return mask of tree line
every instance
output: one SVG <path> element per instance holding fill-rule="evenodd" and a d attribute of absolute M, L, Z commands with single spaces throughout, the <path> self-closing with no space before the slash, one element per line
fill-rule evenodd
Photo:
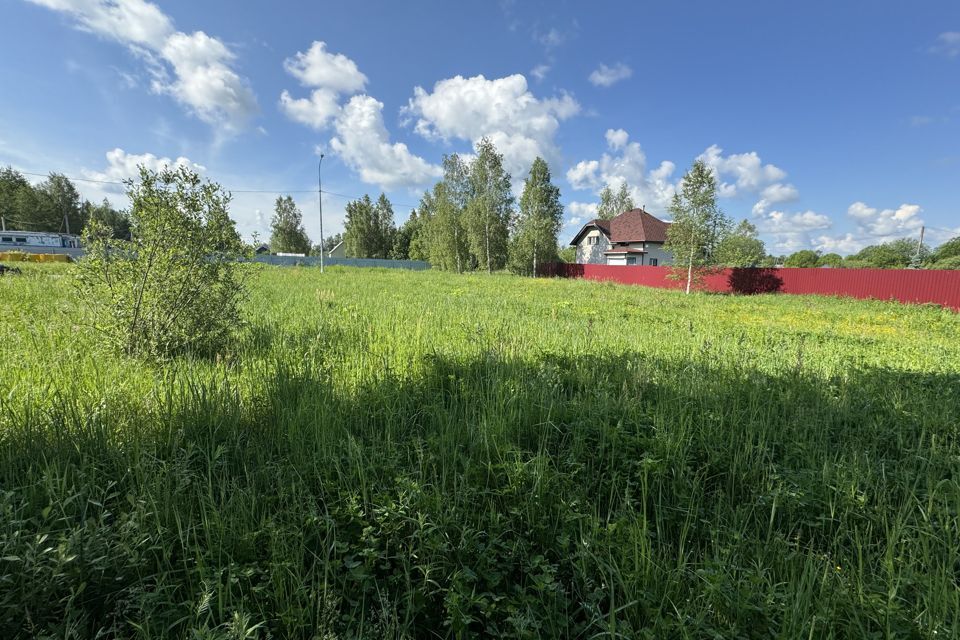
<path fill-rule="evenodd" d="M 437 268 L 458 272 L 508 269 L 517 273 L 533 273 L 541 263 L 557 260 L 575 261 L 575 248 L 557 246 L 563 215 L 559 188 L 553 184 L 548 164 L 541 158 L 534 160 L 518 203 L 513 196 L 511 175 L 503 168 L 503 158 L 487 138 L 477 143 L 474 158 L 468 162 L 455 153 L 443 159 L 443 178 L 427 191 L 407 221 L 397 227 L 391 202 L 382 192 L 375 202 L 368 195 L 348 204 L 344 233 L 324 238 L 322 250 L 330 251 L 343 240 L 346 255 L 353 257 L 425 260 Z M 671 243 L 677 256 L 689 254 L 689 245 L 695 244 L 693 266 L 766 267 L 781 266 L 792 267 L 960 269 L 960 236 L 933 249 L 908 237 L 869 246 L 850 256 L 806 250 L 780 256 L 768 254 L 755 226 L 746 219 L 735 225 L 717 207 L 716 181 L 708 167 L 698 161 L 686 175 L 668 211 L 674 221 Z M 6 229 L 80 234 L 93 220 L 107 228 L 115 239 L 129 239 L 131 232 L 130 212 L 114 208 L 105 198 L 99 205 L 83 198 L 70 178 L 55 172 L 34 186 L 22 174 L 9 166 L 0 169 L 0 216 Z M 291 196 L 279 196 L 275 203 L 269 245 L 272 252 L 318 254 L 322 246 L 312 245 L 303 225 L 302 214 Z M 597 218 L 609 219 L 636 207 L 625 182 L 615 189 L 608 185 L 601 190 Z"/>
<path fill-rule="evenodd" d="M 398 227 L 394 224 L 393 206 L 383 193 L 375 202 L 367 195 L 347 205 L 343 240 L 347 255 L 352 257 L 408 259 L 429 261 L 434 268 L 456 272 L 509 270 L 515 273 L 533 275 L 541 264 L 557 260 L 558 239 L 563 217 L 559 188 L 553 184 L 549 166 L 543 158 L 536 157 L 527 175 L 519 202 L 512 193 L 512 177 L 503 166 L 503 157 L 489 139 L 483 138 L 476 144 L 474 157 L 468 161 L 456 153 L 443 158 L 443 177 L 422 198 L 407 220 Z"/>
<path fill-rule="evenodd" d="M 6 229 L 60 233 L 80 234 L 93 219 L 107 226 L 115 238 L 128 238 L 130 233 L 130 219 L 127 213 L 113 208 L 106 199 L 96 204 L 82 198 L 72 181 L 62 174 L 52 173 L 43 181 L 36 185 L 32 184 L 18 171 L 8 166 L 0 169 L 0 216 Z"/>
<path fill-rule="evenodd" d="M 960 269 L 960 237 L 956 237 L 932 249 L 927 245 L 910 238 L 903 238 L 867 246 L 854 254 L 844 257 L 836 253 L 826 253 L 810 250 L 802 250 L 780 258 L 778 263 L 786 267 L 812 267 L 902 269 L 912 268 L 945 270 L 950 269 Z"/>

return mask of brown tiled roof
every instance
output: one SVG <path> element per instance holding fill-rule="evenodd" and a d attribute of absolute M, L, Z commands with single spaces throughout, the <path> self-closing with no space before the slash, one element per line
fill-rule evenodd
<path fill-rule="evenodd" d="M 575 246 L 580 238 L 589 227 L 594 226 L 599 229 L 610 239 L 611 243 L 655 242 L 662 243 L 666 242 L 666 236 L 669 224 L 653 216 L 642 209 L 634 209 L 623 213 L 609 220 L 596 219 L 589 222 L 575 235 L 570 244 Z"/>
<path fill-rule="evenodd" d="M 641 209 L 633 209 L 617 216 L 609 221 L 611 229 L 610 238 L 612 243 L 649 242 L 656 242 L 661 243 L 666 242 L 669 224 L 662 221 Z"/>

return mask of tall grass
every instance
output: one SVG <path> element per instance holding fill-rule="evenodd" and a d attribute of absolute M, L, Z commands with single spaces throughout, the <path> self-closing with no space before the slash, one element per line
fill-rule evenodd
<path fill-rule="evenodd" d="M 78 326 L 68 267 L 44 266 L 0 283 L 0 637 L 276 638 L 567 637 L 596 638 L 748 638 L 953 637 L 960 628 L 960 316 L 935 308 L 788 296 L 738 297 L 695 295 L 587 282 L 366 270 L 267 268 L 257 272 L 247 326 L 235 351 L 213 360 L 183 358 L 162 368 L 105 355 Z"/>

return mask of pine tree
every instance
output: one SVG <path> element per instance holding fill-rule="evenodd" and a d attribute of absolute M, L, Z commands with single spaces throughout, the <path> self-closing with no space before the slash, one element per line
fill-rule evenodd
<path fill-rule="evenodd" d="M 557 237 L 562 224 L 563 208 L 560 202 L 560 192 L 558 187 L 552 184 L 550 171 L 546 162 L 542 158 L 536 157 L 525 183 L 513 236 L 511 240 L 509 260 L 511 270 L 517 273 L 528 273 L 536 277 L 538 267 L 546 262 L 557 260 Z"/>

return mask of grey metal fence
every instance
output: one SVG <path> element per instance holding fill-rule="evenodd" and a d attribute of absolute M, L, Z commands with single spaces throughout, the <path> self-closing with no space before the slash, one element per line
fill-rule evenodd
<path fill-rule="evenodd" d="M 425 270 L 430 268 L 430 264 L 424 261 L 404 260 L 346 258 L 324 258 L 324 266 L 374 267 L 393 268 L 415 270 Z M 319 256 L 310 256 L 304 257 L 290 256 L 260 255 L 255 257 L 253 261 L 280 266 L 319 266 L 320 260 Z"/>
<path fill-rule="evenodd" d="M 405 260 L 344 258 L 324 258 L 324 266 L 372 267 L 393 268 L 415 270 L 426 270 L 430 268 L 430 264 L 424 261 Z M 279 266 L 319 266 L 320 256 L 312 256 L 302 257 L 292 256 L 260 255 L 255 257 L 252 261 Z M 7 249 L 0 248 L 0 251 L 21 251 L 29 253 L 50 254 L 66 254 L 75 259 L 82 257 L 84 253 L 83 248 L 31 247 L 18 247 Z"/>

